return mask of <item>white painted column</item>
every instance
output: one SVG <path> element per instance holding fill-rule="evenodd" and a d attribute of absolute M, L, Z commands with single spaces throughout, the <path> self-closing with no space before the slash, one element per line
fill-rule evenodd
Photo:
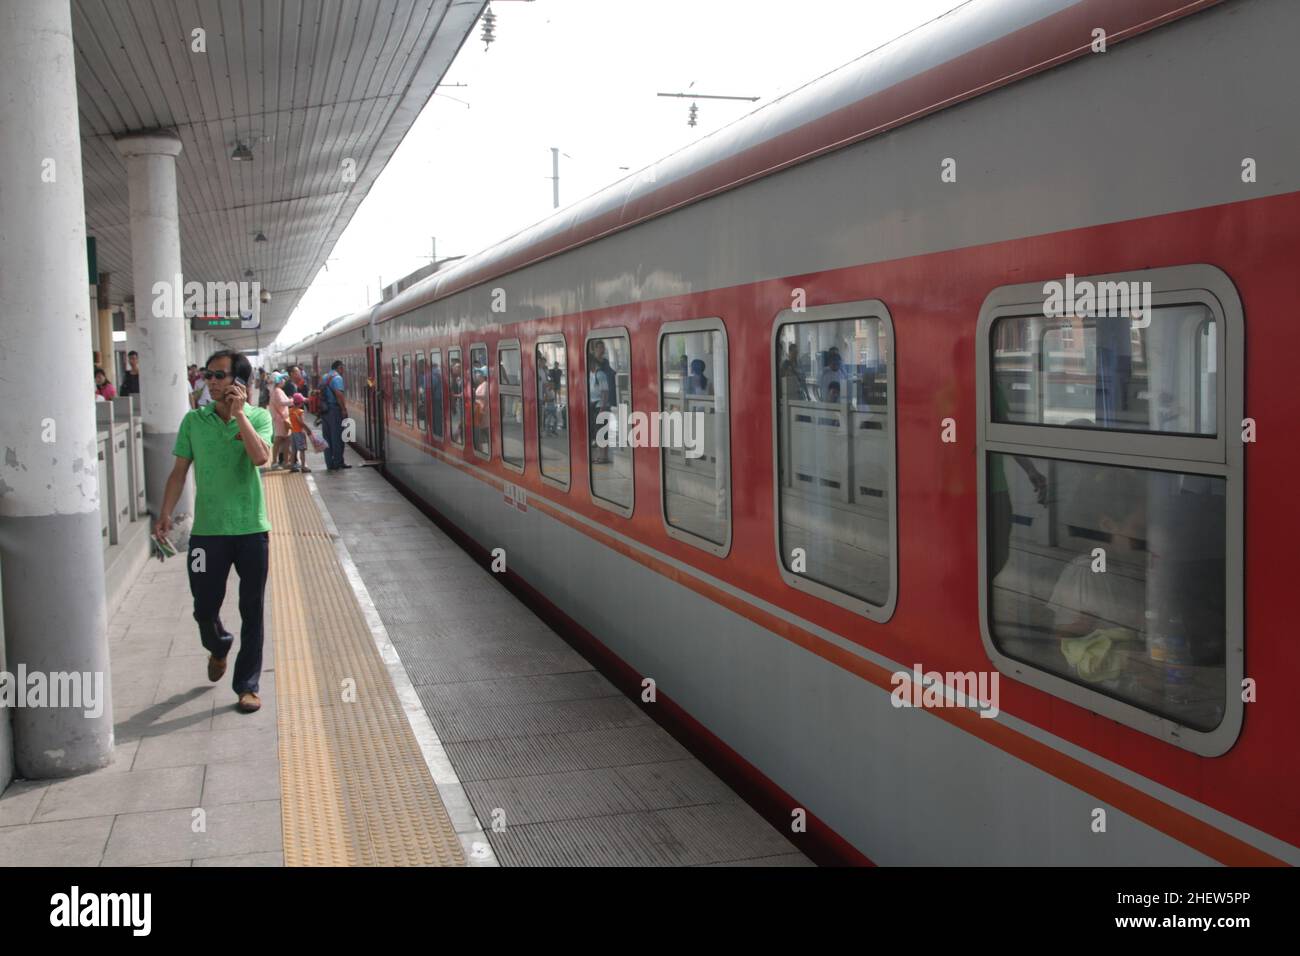
<path fill-rule="evenodd" d="M 129 184 L 133 279 L 139 340 L 141 393 L 147 501 L 151 515 L 157 517 L 167 477 L 173 465 L 172 449 L 181 420 L 188 411 L 187 353 L 186 340 L 190 334 L 181 307 L 184 299 L 179 232 L 175 158 L 183 148 L 177 135 L 165 131 L 125 136 L 115 143 L 126 162 Z M 192 513 L 192 487 L 189 481 L 175 511 Z"/>
<path fill-rule="evenodd" d="M 12 718 L 13 752 L 19 775 L 35 779 L 70 775 L 108 765 L 113 755 L 113 727 L 97 470 L 96 416 L 92 388 L 83 385 L 92 376 L 92 315 L 90 309 L 79 121 L 69 0 L 0 0 L 0 189 L 0 267 L 8 279 L 0 283 L 0 443 L 0 551 L 6 671 L 80 676 L 73 706 L 20 706 L 3 712 Z M 18 687 L 29 703 L 28 681 Z"/>

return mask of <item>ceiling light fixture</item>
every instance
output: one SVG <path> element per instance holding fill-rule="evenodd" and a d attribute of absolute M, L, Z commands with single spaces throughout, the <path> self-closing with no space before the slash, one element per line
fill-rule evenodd
<path fill-rule="evenodd" d="M 254 157 L 252 150 L 242 142 L 238 142 L 230 157 L 232 161 L 239 162 L 249 162 L 253 161 Z"/>
<path fill-rule="evenodd" d="M 268 241 L 267 237 L 263 232 L 259 230 L 254 237 L 254 241 L 260 243 L 264 243 Z"/>

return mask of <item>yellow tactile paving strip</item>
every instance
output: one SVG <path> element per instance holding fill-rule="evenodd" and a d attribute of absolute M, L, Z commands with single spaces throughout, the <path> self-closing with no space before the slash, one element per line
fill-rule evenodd
<path fill-rule="evenodd" d="M 274 530 L 270 534 L 270 605 L 275 647 L 284 860 L 286 866 L 421 865 L 466 865 L 461 846 L 342 567 L 337 562 L 334 547 L 302 477 L 277 473 L 264 481 L 268 514 Z"/>

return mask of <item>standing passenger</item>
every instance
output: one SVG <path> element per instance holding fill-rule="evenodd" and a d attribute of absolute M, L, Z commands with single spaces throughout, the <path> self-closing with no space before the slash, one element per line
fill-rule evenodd
<path fill-rule="evenodd" d="M 291 402 L 283 388 L 286 378 L 283 372 L 277 372 L 274 378 L 269 406 L 273 428 L 272 471 L 288 466 L 288 412 Z"/>
<path fill-rule="evenodd" d="M 128 370 L 123 376 L 122 385 L 118 394 L 123 397 L 139 393 L 139 358 L 137 350 L 130 350 L 127 355 L 128 365 Z"/>
<path fill-rule="evenodd" d="M 306 401 L 300 392 L 293 397 L 293 404 L 289 411 L 289 422 L 292 463 L 289 470 L 296 472 L 300 471 L 306 473 L 311 471 L 307 464 L 307 442 L 308 436 L 313 435 L 311 428 L 306 424 L 304 418 Z"/>
<path fill-rule="evenodd" d="M 331 365 L 330 370 L 321 380 L 321 402 L 323 427 L 328 445 L 325 451 L 327 470 L 334 471 L 353 467 L 344 462 L 343 437 L 343 421 L 347 416 L 347 407 L 345 393 L 345 382 L 339 370 L 345 363 L 341 360 L 335 360 Z"/>

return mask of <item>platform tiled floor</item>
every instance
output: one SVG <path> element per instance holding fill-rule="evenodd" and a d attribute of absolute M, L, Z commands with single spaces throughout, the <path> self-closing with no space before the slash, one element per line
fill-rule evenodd
<path fill-rule="evenodd" d="M 501 864 L 511 865 L 809 865 L 809 861 L 710 771 L 640 710 L 371 468 L 355 467 L 349 471 L 315 476 L 317 487 Z"/>
<path fill-rule="evenodd" d="M 206 681 L 206 658 L 192 618 L 190 593 L 184 563 L 174 558 L 163 564 L 150 560 L 109 625 L 116 746 L 113 764 L 101 771 L 61 781 L 15 781 L 0 797 L 0 865 L 42 866 L 155 865 L 282 865 L 282 849 L 273 634 L 266 635 L 261 712 L 247 716 L 236 711 L 230 670 L 218 685 Z M 222 621 L 237 631 L 238 577 L 231 573 Z"/>
<path fill-rule="evenodd" d="M 270 479 L 296 482 L 296 518 L 281 517 L 280 532 L 301 535 L 318 553 L 296 570 L 298 586 L 328 581 L 337 597 L 352 600 L 346 574 L 357 574 L 373 604 L 362 611 L 392 641 L 404 689 L 387 686 L 382 718 L 409 751 L 406 720 L 440 780 L 434 803 L 445 805 L 470 862 L 527 865 L 810 865 L 805 857 L 575 652 L 371 469 L 356 467 L 342 473 L 312 475 L 328 516 L 308 529 L 304 479 L 280 474 Z M 117 752 L 110 768 L 67 781 L 13 783 L 0 798 L 0 865 L 273 865 L 285 863 L 281 758 L 323 730 L 283 725 L 276 698 L 300 705 L 300 691 L 277 687 L 276 663 L 288 661 L 332 690 L 336 652 L 302 665 L 315 651 L 309 641 L 276 656 L 275 627 L 322 628 L 307 621 L 308 604 L 298 601 L 298 618 L 269 614 L 260 713 L 240 715 L 227 677 L 217 686 L 205 680 L 206 654 L 197 640 L 184 564 L 150 562 L 109 626 Z M 355 778 L 340 791 L 343 805 L 377 804 L 356 776 L 389 777 L 395 750 L 385 745 L 383 754 L 358 750 L 355 760 L 333 748 L 325 774 Z M 347 571 L 323 551 L 325 524 L 340 534 Z M 237 622 L 237 578 L 231 574 L 224 618 L 233 631 Z M 322 698 L 302 711 L 323 721 L 339 708 Z M 377 671 L 357 684 L 370 696 L 386 683 Z M 297 857 L 316 807 L 294 828 Z M 494 854 L 475 853 L 480 826 Z M 279 580 L 287 565 L 272 568 L 271 599 Z M 354 852 L 343 862 L 386 862 Z M 353 618 L 348 630 L 373 639 Z M 290 748 L 284 751 L 280 734 L 291 731 Z"/>

